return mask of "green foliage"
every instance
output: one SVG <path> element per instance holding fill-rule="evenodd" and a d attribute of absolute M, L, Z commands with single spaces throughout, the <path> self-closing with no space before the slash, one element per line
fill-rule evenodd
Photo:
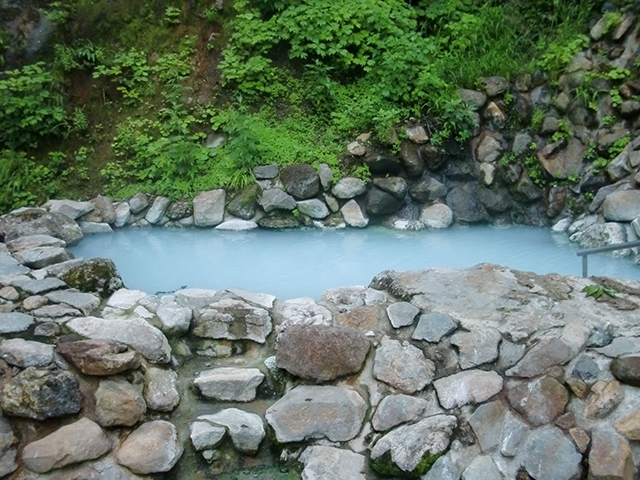
<path fill-rule="evenodd" d="M 121 92 L 126 104 L 133 105 L 140 102 L 143 97 L 150 94 L 152 85 L 149 77 L 152 71 L 151 67 L 147 61 L 147 54 L 132 47 L 129 51 L 117 52 L 111 60 L 105 64 L 101 64 L 96 67 L 93 74 L 94 78 L 106 77 L 117 83 L 117 90 Z"/>
<path fill-rule="evenodd" d="M 608 150 L 608 154 L 610 158 L 614 158 L 621 153 L 631 140 L 631 137 L 627 135 L 615 141 Z"/>
<path fill-rule="evenodd" d="M 585 292 L 587 297 L 591 296 L 598 300 L 601 297 L 605 294 L 611 298 L 615 298 L 618 292 L 614 289 L 610 287 L 606 286 L 601 286 L 596 284 L 592 284 L 584 287 L 581 291 Z"/>
<path fill-rule="evenodd" d="M 165 24 L 170 25 L 180 25 L 180 18 L 183 12 L 179 8 L 171 6 L 172 7 L 167 7 L 164 13 L 164 20 Z"/>
<path fill-rule="evenodd" d="M 569 121 L 566 119 L 560 119 L 559 122 L 558 129 L 552 136 L 552 142 L 555 142 L 571 138 L 572 134 Z"/>
<path fill-rule="evenodd" d="M 69 19 L 71 12 L 69 5 L 62 1 L 55 1 L 50 3 L 44 11 L 44 14 L 48 20 L 49 20 L 54 24 L 62 24 L 66 23 Z"/>
<path fill-rule="evenodd" d="M 69 72 L 75 69 L 80 69 L 93 67 L 104 61 L 105 57 L 105 53 L 102 47 L 98 47 L 88 40 L 84 41 L 77 40 L 71 47 L 61 44 L 54 45 L 54 67 L 65 72 Z"/>
<path fill-rule="evenodd" d="M 424 474 L 429 471 L 435 462 L 441 455 L 435 454 L 437 455 L 432 454 L 428 451 L 424 454 L 420 462 L 412 471 L 408 472 L 401 469 L 394 464 L 391 458 L 391 453 L 388 451 L 381 456 L 375 459 L 371 459 L 370 465 L 374 471 L 384 476 L 390 476 L 398 478 L 419 478 Z"/>
<path fill-rule="evenodd" d="M 546 187 L 548 182 L 546 172 L 535 154 L 525 156 L 524 163 L 527 169 L 528 174 L 531 180 L 537 185 L 541 187 Z"/>
<path fill-rule="evenodd" d="M 67 123 L 67 118 L 63 105 L 63 101 L 59 86 L 50 71 L 46 70 L 43 62 L 30 65 L 26 65 L 22 69 L 5 72 L 0 78 L 0 144 L 13 149 L 37 145 L 38 141 L 46 136 L 60 134 L 65 130 Z"/>
<path fill-rule="evenodd" d="M 559 43 L 550 43 L 546 50 L 534 64 L 542 70 L 548 72 L 555 78 L 561 74 L 564 69 L 577 53 L 586 48 L 589 44 L 589 38 L 583 34 L 578 34 L 573 39 Z"/>
<path fill-rule="evenodd" d="M 539 132 L 540 130 L 545 116 L 545 112 L 539 108 L 535 108 L 532 115 L 531 124 L 531 129 L 535 132 Z"/>
<path fill-rule="evenodd" d="M 4 186 L 0 191 L 0 210 L 4 212 L 23 206 L 32 206 L 38 204 L 57 191 L 58 187 L 54 180 L 56 173 L 46 166 L 36 164 L 34 158 L 21 151 L 6 149 L 0 152 L 0 183 Z"/>

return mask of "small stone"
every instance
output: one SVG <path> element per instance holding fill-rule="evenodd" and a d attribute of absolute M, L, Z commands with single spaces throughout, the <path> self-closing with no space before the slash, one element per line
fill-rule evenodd
<path fill-rule="evenodd" d="M 492 362 L 498 358 L 498 346 L 501 339 L 501 335 L 498 331 L 485 329 L 476 331 L 456 333 L 451 338 L 451 344 L 457 346 L 459 351 L 459 362 L 460 368 L 464 370 L 478 366 L 483 364 Z"/>
<path fill-rule="evenodd" d="M 574 442 L 580 453 L 585 453 L 589 445 L 591 440 L 588 434 L 583 430 L 579 428 L 575 427 L 570 429 L 569 430 L 569 434 Z"/>
<path fill-rule="evenodd" d="M 363 228 L 367 226 L 369 222 L 368 217 L 364 213 L 358 203 L 354 200 L 350 200 L 342 206 L 340 210 L 346 223 L 350 226 L 356 228 Z"/>
<path fill-rule="evenodd" d="M 585 406 L 584 413 L 584 417 L 591 419 L 601 419 L 607 416 L 621 403 L 624 398 L 624 393 L 619 382 L 615 380 L 608 383 L 601 391 L 593 393 L 589 398 Z"/>
<path fill-rule="evenodd" d="M 421 350 L 409 344 L 404 344 L 384 336 L 376 351 L 374 359 L 373 377 L 384 382 L 405 393 L 413 393 L 421 390 L 432 381 L 435 373 L 435 364 L 424 356 Z"/>
<path fill-rule="evenodd" d="M 411 338 L 415 340 L 424 340 L 431 343 L 437 343 L 444 337 L 456 329 L 457 325 L 449 315 L 440 313 L 429 313 L 420 315 L 418 323 Z"/>
<path fill-rule="evenodd" d="M 199 451 L 215 448 L 222 439 L 226 433 L 226 428 L 211 423 L 207 421 L 196 421 L 191 424 L 190 431 L 190 438 L 193 445 L 196 450 Z"/>
<path fill-rule="evenodd" d="M 529 350 L 516 366 L 506 371 L 506 376 L 515 376 L 529 378 L 539 375 L 546 369 L 552 366 L 559 365 L 566 363 L 573 358 L 573 353 L 570 347 L 562 340 L 555 338 L 549 338 L 542 340 Z"/>
<path fill-rule="evenodd" d="M 575 479 L 580 477 L 582 457 L 570 440 L 565 437 L 561 430 L 553 426 L 547 426 L 530 435 L 522 448 L 522 464 L 531 477 L 535 479 Z"/>
<path fill-rule="evenodd" d="M 396 302 L 387 307 L 387 314 L 391 323 L 394 328 L 399 328 L 411 325 L 416 317 L 420 312 L 418 308 L 407 302 Z"/>
<path fill-rule="evenodd" d="M 54 346 L 38 342 L 25 340 L 20 338 L 14 339 L 5 340 L 0 343 L 0 358 L 10 364 L 21 368 L 34 367 L 43 367 L 52 363 L 54 358 Z"/>
<path fill-rule="evenodd" d="M 372 419 L 372 426 L 377 431 L 384 431 L 406 422 L 410 422 L 415 420 L 427 409 L 428 405 L 427 400 L 406 395 L 401 394 L 399 395 L 390 395 L 385 397 L 379 404 Z"/>
<path fill-rule="evenodd" d="M 609 480 L 614 479 L 627 480 L 631 480 L 634 476 L 635 469 L 631 449 L 627 440 L 618 434 L 613 429 L 606 427 L 598 427 L 593 429 L 592 433 L 591 446 L 589 454 L 589 480 Z"/>
<path fill-rule="evenodd" d="M 144 399 L 149 409 L 162 412 L 170 412 L 180 403 L 180 395 L 177 389 L 178 385 L 178 374 L 173 370 L 154 367 L 147 367 L 145 374 L 145 380 Z"/>
<path fill-rule="evenodd" d="M 104 427 L 125 426 L 133 426 L 140 420 L 146 411 L 146 404 L 139 388 L 124 380 L 102 380 L 95 394 L 96 405 L 95 408 L 96 419 L 99 424 Z"/>
<path fill-rule="evenodd" d="M 198 417 L 198 421 L 204 421 L 225 427 L 236 449 L 244 453 L 252 454 L 256 453 L 262 440 L 266 435 L 262 419 L 258 414 L 246 412 L 235 408 L 229 408 L 212 415 L 205 415 Z"/>
<path fill-rule="evenodd" d="M 256 395 L 256 388 L 264 381 L 265 376 L 259 369 L 251 368 L 221 367 L 200 372 L 193 382 L 203 396 L 207 398 L 211 398 L 222 401 L 233 401 L 246 402 L 254 400 Z"/>
<path fill-rule="evenodd" d="M 528 383 L 524 383 L 508 390 L 507 396 L 510 403 L 516 411 L 523 415 L 525 419 L 535 426 L 543 425 L 554 421 L 563 411 L 569 400 L 569 394 L 565 388 L 559 382 L 553 378 L 546 376 Z"/>
<path fill-rule="evenodd" d="M 481 455 L 474 458 L 466 469 L 462 472 L 461 480 L 501 480 L 504 478 L 496 466 L 496 465 L 491 457 L 486 455 Z"/>
<path fill-rule="evenodd" d="M 361 455 L 348 450 L 327 446 L 315 445 L 305 449 L 299 459 L 305 466 L 301 476 L 306 480 L 366 480 L 365 471 L 365 457 Z"/>
<path fill-rule="evenodd" d="M 332 193 L 336 198 L 343 199 L 351 199 L 366 192 L 366 183 L 360 179 L 352 177 L 346 177 L 339 180 L 332 188 Z"/>
<path fill-rule="evenodd" d="M 630 357 L 617 358 L 612 361 L 610 367 L 612 373 L 620 382 L 637 387 L 640 387 L 640 356 L 628 356 Z"/>
<path fill-rule="evenodd" d="M 493 371 L 471 370 L 467 370 L 456 374 L 441 378 L 435 381 L 434 384 L 440 403 L 445 409 L 450 409 L 463 406 L 469 404 L 475 404 L 482 403 L 497 394 L 502 390 L 503 380 L 499 374 Z"/>
<path fill-rule="evenodd" d="M 628 440 L 635 441 L 640 441 L 640 407 L 637 407 L 630 412 L 616 421 L 615 426 L 616 430 Z"/>
<path fill-rule="evenodd" d="M 19 299 L 19 295 L 18 291 L 14 288 L 10 286 L 6 286 L 1 288 L 0 289 L 0 297 L 3 299 L 10 301 L 14 301 Z"/>

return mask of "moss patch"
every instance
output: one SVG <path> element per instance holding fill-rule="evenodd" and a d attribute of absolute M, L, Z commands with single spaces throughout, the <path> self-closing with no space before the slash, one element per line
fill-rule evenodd
<path fill-rule="evenodd" d="M 431 469 L 436 460 L 442 455 L 440 454 L 433 455 L 428 450 L 423 456 L 421 460 L 414 470 L 407 472 L 401 469 L 393 463 L 391 456 L 391 452 L 387 451 L 381 456 L 375 459 L 371 459 L 370 462 L 371 468 L 376 472 L 384 476 L 407 478 L 419 478 Z"/>

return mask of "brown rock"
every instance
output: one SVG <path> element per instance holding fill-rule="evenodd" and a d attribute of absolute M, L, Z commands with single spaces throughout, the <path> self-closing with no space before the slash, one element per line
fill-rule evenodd
<path fill-rule="evenodd" d="M 138 368 L 140 365 L 140 355 L 135 351 L 130 349 L 125 345 L 116 341 L 102 340 L 82 340 L 68 342 L 58 343 L 57 348 L 57 352 L 81 371 L 84 375 L 93 375 L 104 376 L 113 375 L 124 371 Z"/>
<path fill-rule="evenodd" d="M 550 377 L 546 376 L 528 383 L 524 383 L 510 389 L 507 394 L 508 399 L 514 409 L 518 411 L 528 421 L 535 426 L 543 425 L 554 421 L 563 411 L 569 400 L 569 393 L 558 381 Z"/>
<path fill-rule="evenodd" d="M 569 430 L 575 426 L 576 420 L 574 412 L 568 412 L 559 416 L 555 423 L 559 427 L 565 430 Z"/>
<path fill-rule="evenodd" d="M 590 438 L 588 434 L 583 430 L 579 428 L 575 427 L 568 430 L 571 437 L 578 449 L 581 453 L 585 453 L 588 447 L 590 442 Z"/>
<path fill-rule="evenodd" d="M 633 480 L 635 470 L 631 450 L 629 444 L 626 439 L 617 434 L 613 429 L 605 428 L 598 428 L 593 430 L 592 435 L 592 443 L 589 455 L 589 480 Z"/>
<path fill-rule="evenodd" d="M 366 337 L 360 332 L 351 328 L 314 325 L 306 326 L 290 326 L 281 336 L 278 343 L 276 358 L 278 366 L 299 377 L 319 381 L 327 381 L 346 375 L 358 372 L 363 366 L 370 344 Z"/>
<path fill-rule="evenodd" d="M 614 426 L 619 433 L 629 440 L 636 441 L 640 441 L 640 407 L 637 407 L 628 414 L 618 420 Z"/>
<path fill-rule="evenodd" d="M 95 394 L 96 402 L 96 419 L 99 424 L 104 427 L 123 426 L 133 426 L 138 422 L 146 411 L 146 405 L 140 389 L 124 380 L 102 380 Z"/>
<path fill-rule="evenodd" d="M 634 386 L 640 387 L 640 356 L 633 356 L 631 357 L 617 358 L 612 361 L 610 367 L 613 374 L 620 382 Z"/>
<path fill-rule="evenodd" d="M 595 387 L 602 382 L 597 382 L 592 389 L 594 392 L 590 397 L 585 407 L 584 414 L 586 418 L 605 418 L 613 409 L 619 405 L 624 398 L 624 393 L 618 381 L 614 380 L 605 385 L 602 385 L 600 390 Z"/>
<path fill-rule="evenodd" d="M 378 326 L 380 318 L 380 309 L 375 306 L 362 306 L 338 315 L 336 320 L 338 324 L 345 327 L 350 327 L 365 332 L 371 330 L 375 330 Z"/>

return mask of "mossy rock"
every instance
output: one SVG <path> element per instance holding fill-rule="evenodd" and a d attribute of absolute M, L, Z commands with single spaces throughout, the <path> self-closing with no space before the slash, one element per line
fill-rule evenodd
<path fill-rule="evenodd" d="M 103 298 L 107 298 L 117 290 L 124 287 L 123 282 L 118 272 L 114 263 L 109 259 L 98 258 L 89 260 L 81 265 L 72 268 L 62 276 L 62 280 L 71 288 L 75 288 L 83 292 L 95 292 Z"/>
<path fill-rule="evenodd" d="M 387 451 L 381 456 L 375 459 L 370 459 L 371 468 L 376 472 L 384 476 L 415 479 L 420 477 L 430 470 L 434 463 L 442 455 L 438 454 L 434 455 L 427 451 L 423 456 L 421 460 L 414 470 L 407 472 L 401 469 L 393 463 L 391 456 L 391 452 Z"/>

